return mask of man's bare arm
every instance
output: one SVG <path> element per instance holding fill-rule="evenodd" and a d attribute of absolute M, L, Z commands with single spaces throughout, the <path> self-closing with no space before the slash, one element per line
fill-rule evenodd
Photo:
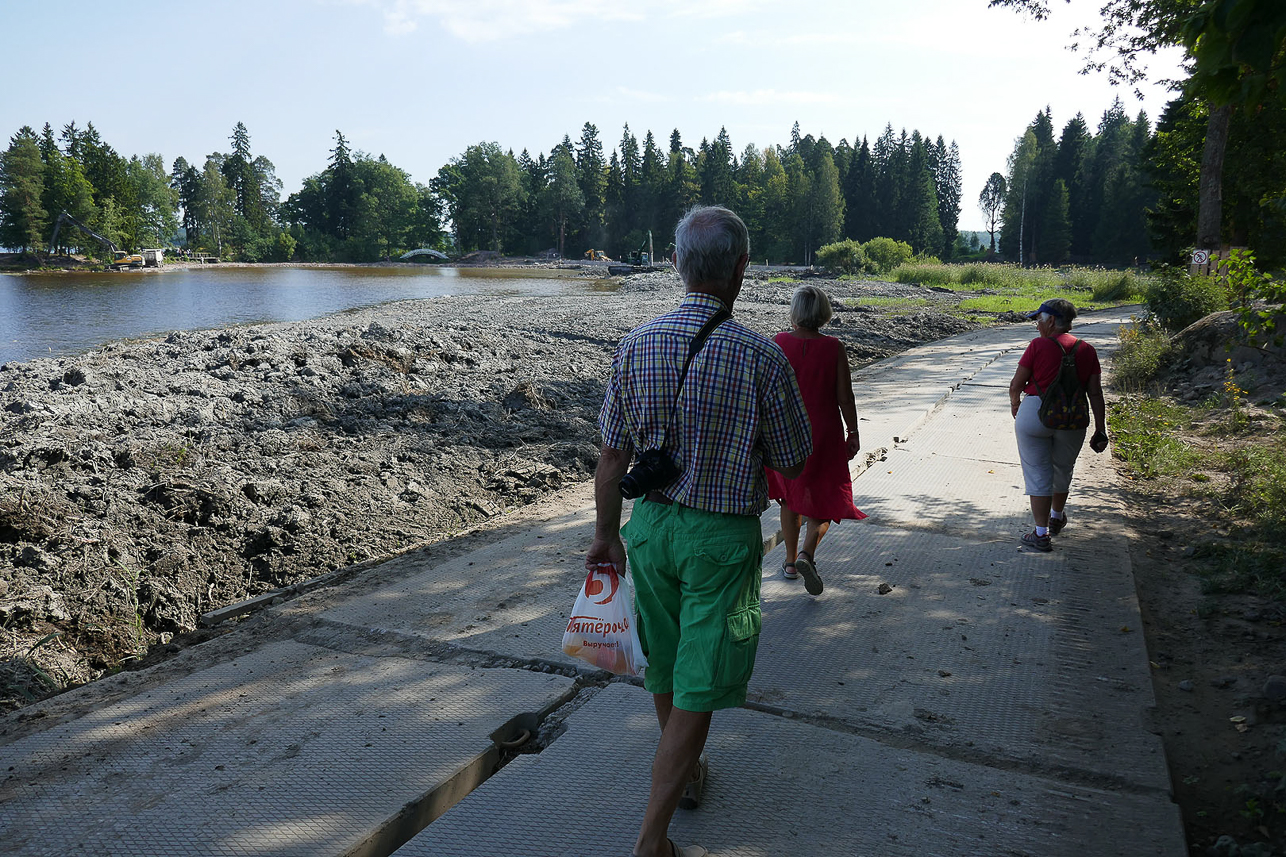
<path fill-rule="evenodd" d="M 620 481 L 627 471 L 632 455 L 632 450 L 620 450 L 604 445 L 601 449 L 600 457 L 595 474 L 595 487 L 596 521 L 594 538 L 586 557 L 586 568 L 592 568 L 601 563 L 611 563 L 620 568 L 625 568 L 625 550 L 619 535 L 622 501 L 619 489 Z"/>

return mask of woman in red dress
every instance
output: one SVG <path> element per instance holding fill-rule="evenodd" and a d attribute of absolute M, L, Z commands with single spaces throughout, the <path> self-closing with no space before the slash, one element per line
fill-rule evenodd
<path fill-rule="evenodd" d="M 802 474 L 792 481 L 768 469 L 769 497 L 780 502 L 782 530 L 787 552 L 782 574 L 789 580 L 804 576 L 806 590 L 812 595 L 819 595 L 824 588 L 814 560 L 815 549 L 833 521 L 862 519 L 867 516 L 854 506 L 848 463 L 860 449 L 857 415 L 846 351 L 838 339 L 820 334 L 818 329 L 829 321 L 832 315 L 829 298 L 823 290 L 809 284 L 796 288 L 791 301 L 791 331 L 778 334 L 775 339 L 793 366 L 811 424 L 813 449 Z M 802 546 L 798 538 L 805 519 L 807 523 Z"/>

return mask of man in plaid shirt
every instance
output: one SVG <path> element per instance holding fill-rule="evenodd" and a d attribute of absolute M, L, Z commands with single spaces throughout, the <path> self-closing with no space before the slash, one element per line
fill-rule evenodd
<path fill-rule="evenodd" d="M 725 207 L 704 207 L 691 210 L 676 227 L 675 263 L 687 290 L 680 307 L 633 330 L 617 348 L 599 421 L 603 443 L 595 479 L 596 531 L 585 562 L 588 569 L 607 562 L 624 569 L 626 540 L 635 584 L 640 638 L 649 662 L 644 685 L 652 694 L 662 734 L 654 761 L 649 802 L 634 850 L 635 857 L 698 857 L 707 853 L 700 845 L 680 848 L 668 839 L 668 825 L 677 806 L 696 807 L 707 771 L 703 751 L 713 711 L 743 705 L 754 662 L 761 622 L 759 600 L 762 554 L 760 515 L 768 506 L 765 465 L 792 479 L 801 473 L 811 449 L 811 429 L 792 368 L 776 344 L 730 319 L 715 328 L 679 383 L 690 344 L 701 328 L 720 310 L 731 310 L 741 288 L 750 255 L 745 223 Z M 679 470 L 677 478 L 636 502 L 629 523 L 621 530 L 621 483 L 635 451 L 663 449 Z"/>

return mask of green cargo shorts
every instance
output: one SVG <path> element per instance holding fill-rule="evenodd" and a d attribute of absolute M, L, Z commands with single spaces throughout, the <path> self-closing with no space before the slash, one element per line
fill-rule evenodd
<path fill-rule="evenodd" d="M 633 575 L 640 639 L 648 661 L 644 684 L 651 694 L 674 693 L 673 705 L 686 711 L 705 712 L 743 705 L 753 669 L 761 626 L 760 597 L 762 539 L 760 522 L 757 517 L 714 513 L 683 506 L 639 501 L 622 531 Z"/>

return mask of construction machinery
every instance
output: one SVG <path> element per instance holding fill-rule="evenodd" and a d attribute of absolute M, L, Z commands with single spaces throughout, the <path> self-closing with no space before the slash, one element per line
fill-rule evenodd
<path fill-rule="evenodd" d="M 635 266 L 647 266 L 651 265 L 654 258 L 652 247 L 652 234 L 650 228 L 647 232 L 647 238 L 643 242 L 638 249 L 628 254 L 628 263 Z"/>
<path fill-rule="evenodd" d="M 606 261 L 610 262 L 614 261 L 608 257 L 604 251 L 599 250 L 589 249 L 585 254 L 585 258 L 595 261 Z"/>
<path fill-rule="evenodd" d="M 163 259 L 163 250 L 151 249 L 138 253 L 131 253 L 119 249 L 114 242 L 94 231 L 64 210 L 59 215 L 55 222 L 49 250 L 51 255 L 56 252 L 58 235 L 64 222 L 70 223 L 101 243 L 112 251 L 112 259 L 108 266 L 115 270 L 127 268 L 160 267 Z"/>

